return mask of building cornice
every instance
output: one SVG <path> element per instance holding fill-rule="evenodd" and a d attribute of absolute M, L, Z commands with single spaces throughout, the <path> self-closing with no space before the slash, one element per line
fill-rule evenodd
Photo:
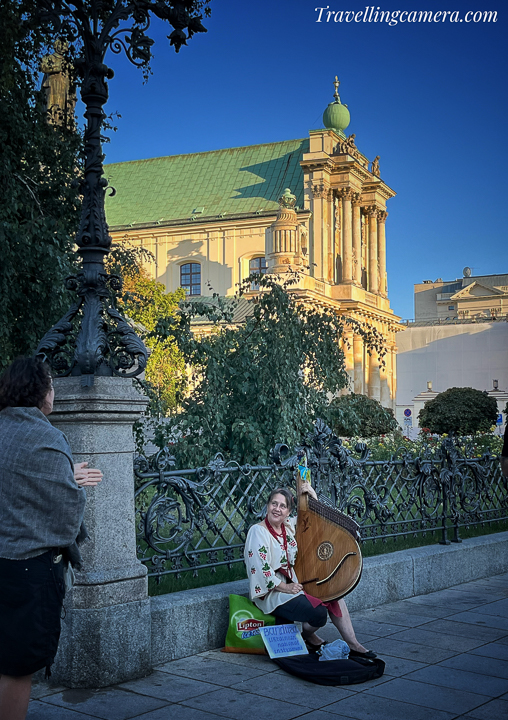
<path fill-rule="evenodd" d="M 139 223 L 134 223 L 127 225 L 109 226 L 110 233 L 126 233 L 144 231 L 157 231 L 169 228 L 177 228 L 182 231 L 201 232 L 224 230 L 233 222 L 252 226 L 253 222 L 258 226 L 269 226 L 274 222 L 277 216 L 277 210 L 270 210 L 261 212 L 237 214 L 226 214 L 222 217 L 214 216 L 200 217 L 192 220 L 188 218 L 170 221 Z M 296 211 L 298 219 L 304 221 L 309 220 L 312 214 L 310 210 L 302 208 Z M 203 226 L 207 226 L 205 231 Z"/>

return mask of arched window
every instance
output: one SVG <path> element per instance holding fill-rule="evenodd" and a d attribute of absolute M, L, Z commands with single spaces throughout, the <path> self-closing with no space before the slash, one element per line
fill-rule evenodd
<path fill-rule="evenodd" d="M 187 291 L 188 295 L 201 295 L 201 267 L 199 263 L 186 263 L 180 267 L 180 286 Z"/>
<path fill-rule="evenodd" d="M 266 258 L 262 256 L 253 258 L 249 262 L 249 275 L 253 273 L 266 274 L 267 270 Z M 252 291 L 259 290 L 259 284 L 252 281 L 251 286 Z"/>

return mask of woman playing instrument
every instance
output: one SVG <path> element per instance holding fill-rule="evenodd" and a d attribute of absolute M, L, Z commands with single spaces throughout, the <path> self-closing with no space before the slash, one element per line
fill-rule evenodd
<path fill-rule="evenodd" d="M 374 652 L 368 650 L 357 640 L 346 604 L 343 599 L 324 604 L 318 599 L 306 594 L 295 573 L 294 566 L 298 549 L 295 538 L 296 520 L 289 517 L 293 507 L 293 496 L 286 488 L 280 488 L 271 492 L 267 504 L 267 513 L 264 520 L 250 528 L 246 540 L 244 557 L 250 584 L 250 598 L 260 610 L 267 614 L 272 614 L 286 621 L 297 621 L 302 623 L 302 635 L 309 650 L 315 651 L 325 642 L 315 633 L 326 624 L 328 616 L 350 648 L 350 655 L 372 658 L 376 656 Z M 302 483 L 301 492 L 316 497 L 315 490 L 307 483 Z"/>

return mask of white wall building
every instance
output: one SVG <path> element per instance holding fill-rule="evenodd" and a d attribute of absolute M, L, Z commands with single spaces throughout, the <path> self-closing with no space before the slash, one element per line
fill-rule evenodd
<path fill-rule="evenodd" d="M 407 428 L 410 424 L 406 417 L 410 413 L 411 426 L 418 426 L 417 413 L 421 408 L 421 394 L 426 392 L 430 381 L 432 390 L 427 399 L 451 387 L 472 387 L 479 390 L 493 391 L 495 380 L 499 388 L 498 407 L 503 410 L 508 400 L 508 322 L 504 320 L 477 322 L 456 320 L 444 324 L 436 323 L 413 323 L 397 336 L 397 375 L 396 418 L 400 425 Z"/>

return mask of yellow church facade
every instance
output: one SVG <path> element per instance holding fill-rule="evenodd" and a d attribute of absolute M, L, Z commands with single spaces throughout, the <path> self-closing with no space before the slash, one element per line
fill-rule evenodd
<path fill-rule="evenodd" d="M 334 100 L 323 113 L 324 129 L 311 131 L 308 138 L 200 153 L 106 165 L 104 174 L 117 193 L 107 199 L 106 214 L 113 242 L 126 240 L 149 249 L 156 260 L 146 268 L 169 292 L 183 286 L 191 296 L 234 295 L 238 284 L 254 271 L 280 274 L 298 268 L 301 277 L 294 289 L 305 301 L 373 325 L 383 335 L 386 352 L 383 363 L 367 352 L 361 336 L 351 332 L 345 339 L 344 348 L 351 391 L 366 394 L 388 407 L 395 408 L 396 380 L 396 332 L 402 328 L 389 305 L 386 270 L 386 237 L 387 201 L 396 194 L 381 178 L 378 157 L 370 163 L 356 146 L 355 136 L 343 133 L 349 122 L 349 110 L 340 100 L 336 81 Z"/>

